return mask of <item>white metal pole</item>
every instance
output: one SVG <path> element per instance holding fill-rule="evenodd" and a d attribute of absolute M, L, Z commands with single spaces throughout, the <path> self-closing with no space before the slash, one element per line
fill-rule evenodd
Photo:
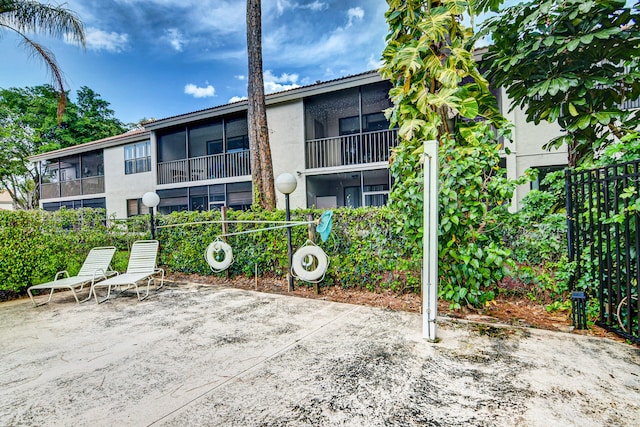
<path fill-rule="evenodd" d="M 436 329 L 438 286 L 438 144 L 436 140 L 425 142 L 424 147 L 424 199 L 423 218 L 424 222 L 423 249 L 422 292 L 423 300 L 423 337 L 433 342 L 436 341 Z"/>

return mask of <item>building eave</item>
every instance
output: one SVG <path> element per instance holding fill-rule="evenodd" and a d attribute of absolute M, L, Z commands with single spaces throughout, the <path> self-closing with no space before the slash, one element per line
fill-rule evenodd
<path fill-rule="evenodd" d="M 147 140 L 150 138 L 150 131 L 147 129 L 139 129 L 119 135 L 81 144 L 31 156 L 27 159 L 33 163 L 46 160 L 84 153 L 91 151 L 108 148 L 121 145 Z"/>
<path fill-rule="evenodd" d="M 384 81 L 377 70 L 373 70 L 355 75 L 343 77 L 325 82 L 319 82 L 309 85 L 269 94 L 265 95 L 265 101 L 268 106 L 300 100 L 307 97 L 368 84 Z M 144 126 L 150 130 L 155 131 L 160 129 L 172 127 L 240 112 L 247 111 L 247 100 L 242 100 L 234 103 L 227 104 L 157 120 Z"/>

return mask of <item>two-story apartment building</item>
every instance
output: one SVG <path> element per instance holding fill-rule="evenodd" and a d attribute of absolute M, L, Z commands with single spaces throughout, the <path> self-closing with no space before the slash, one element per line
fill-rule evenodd
<path fill-rule="evenodd" d="M 105 207 L 108 213 L 120 218 L 146 212 L 140 198 L 146 191 L 155 191 L 160 197 L 159 212 L 166 213 L 178 210 L 212 210 L 223 205 L 240 210 L 251 205 L 253 196 L 250 167 L 246 100 L 155 121 L 140 129 L 117 136 L 34 156 L 30 159 L 40 166 L 42 174 L 40 205 L 47 210 L 82 207 Z M 289 171 L 298 177 L 298 188 L 291 195 L 292 207 L 315 207 L 319 208 L 377 206 L 387 203 L 391 181 L 388 162 L 390 151 L 397 143 L 397 129 L 390 129 L 383 111 L 392 105 L 387 95 L 391 84 L 374 71 L 267 95 L 267 114 L 274 175 Z M 520 176 L 527 167 L 559 167 L 566 164 L 566 151 L 545 152 L 541 146 L 560 131 L 554 126 L 535 126 L 526 122 L 523 113 L 517 110 L 507 116 L 515 125 L 514 139 L 509 143 L 510 153 L 504 157 L 509 177 Z M 530 188 L 519 188 L 514 207 Z M 507 101 L 501 100 L 503 111 L 508 111 Z"/>

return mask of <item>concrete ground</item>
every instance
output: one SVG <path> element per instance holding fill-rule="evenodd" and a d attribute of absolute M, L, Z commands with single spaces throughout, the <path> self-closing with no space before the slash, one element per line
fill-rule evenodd
<path fill-rule="evenodd" d="M 209 286 L 190 285 L 164 288 L 141 303 L 129 295 L 121 295 L 100 306 L 92 302 L 76 305 L 70 295 L 56 295 L 52 303 L 35 309 L 27 299 L 0 304 L 0 425 L 77 426 L 220 426 L 428 426 L 606 426 L 640 425 L 640 349 L 621 343 L 565 333 L 495 326 L 441 319 L 438 331 L 441 341 L 434 344 L 421 339 L 421 316 L 410 313 Z"/>

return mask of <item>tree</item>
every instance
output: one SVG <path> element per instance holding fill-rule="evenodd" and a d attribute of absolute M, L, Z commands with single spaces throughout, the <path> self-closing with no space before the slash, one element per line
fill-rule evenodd
<path fill-rule="evenodd" d="M 261 0 L 247 0 L 246 25 L 247 29 L 248 65 L 248 127 L 251 158 L 252 179 L 254 184 L 255 203 L 267 210 L 273 210 L 275 206 L 275 188 L 267 122 L 263 75 L 261 32 Z"/>
<path fill-rule="evenodd" d="M 56 114 L 59 93 L 50 85 L 42 85 L 32 87 L 20 88 L 0 89 L 0 105 L 5 106 L 17 116 L 21 122 L 26 124 L 34 130 L 34 141 L 37 152 L 44 152 L 67 147 L 116 135 L 123 133 L 127 128 L 121 121 L 114 117 L 114 111 L 109 108 L 109 102 L 100 98 L 99 94 L 84 85 L 76 92 L 77 104 L 70 100 L 59 123 Z"/>
<path fill-rule="evenodd" d="M 0 29 L 12 31 L 19 35 L 26 50 L 34 56 L 42 59 L 51 73 L 54 84 L 59 94 L 59 100 L 57 108 L 57 116 L 60 121 L 66 104 L 66 96 L 63 75 L 54 55 L 51 51 L 28 36 L 28 33 L 36 33 L 56 37 L 64 37 L 85 46 L 85 36 L 82 22 L 73 12 L 60 6 L 54 6 L 30 0 L 0 0 Z"/>
<path fill-rule="evenodd" d="M 117 135 L 123 133 L 126 129 L 125 125 L 114 116 L 115 112 L 109 108 L 109 102 L 100 98 L 100 94 L 83 85 L 77 92 L 77 117 L 74 123 L 70 123 L 73 138 L 76 143 L 82 143 Z"/>
<path fill-rule="evenodd" d="M 59 94 L 50 84 L 26 88 L 0 89 L 0 166 L 0 188 L 8 189 L 17 207 L 26 209 L 38 206 L 37 187 L 39 180 L 38 172 L 28 160 L 31 155 L 108 137 L 123 133 L 127 129 L 119 120 L 113 117 L 114 113 L 109 107 L 109 103 L 88 87 L 83 87 L 77 91 L 78 105 L 70 101 L 59 123 L 56 117 Z"/>
<path fill-rule="evenodd" d="M 493 298 L 492 286 L 503 277 L 510 252 L 489 232 L 499 225 L 500 214 L 504 214 L 517 182 L 508 180 L 499 166 L 499 135 L 508 135 L 507 121 L 499 114 L 495 97 L 491 94 L 487 81 L 478 70 L 472 54 L 472 30 L 462 24 L 463 13 L 476 14 L 471 4 L 460 0 L 425 1 L 421 0 L 388 0 L 389 8 L 386 17 L 390 30 L 383 56 L 385 63 L 380 72 L 394 84 L 389 94 L 395 106 L 388 113 L 392 123 L 399 125 L 400 144 L 392 156 L 391 172 L 395 180 L 391 196 L 392 207 L 398 211 L 399 225 L 416 246 L 415 256 L 421 256 L 423 178 L 421 159 L 424 141 L 438 140 L 440 153 L 439 208 L 440 215 L 439 254 L 440 296 L 450 301 L 455 308 L 465 304 L 480 305 Z"/>
<path fill-rule="evenodd" d="M 528 2 L 504 9 L 495 17 L 485 22 L 479 35 L 491 35 L 492 42 L 484 59 L 489 63 L 488 76 L 496 86 L 503 86 L 512 101 L 512 108 L 518 106 L 524 109 L 528 120 L 537 124 L 542 121 L 557 122 L 566 133 L 546 144 L 546 148 L 558 147 L 567 143 L 569 167 L 594 157 L 594 153 L 602 151 L 606 145 L 619 140 L 635 128 L 638 123 L 637 113 L 626 110 L 622 104 L 640 98 L 640 72 L 638 68 L 640 56 L 640 29 L 637 22 L 640 2 L 627 8 L 624 0 L 547 0 Z"/>
<path fill-rule="evenodd" d="M 2 149 L 0 153 L 0 188 L 6 189 L 12 198 L 15 209 L 31 209 L 37 206 L 36 183 L 39 179 L 36 167 L 25 159 L 34 152 L 33 129 L 29 126 L 20 122 L 19 118 L 5 106 L 0 106 L 0 145 Z"/>

